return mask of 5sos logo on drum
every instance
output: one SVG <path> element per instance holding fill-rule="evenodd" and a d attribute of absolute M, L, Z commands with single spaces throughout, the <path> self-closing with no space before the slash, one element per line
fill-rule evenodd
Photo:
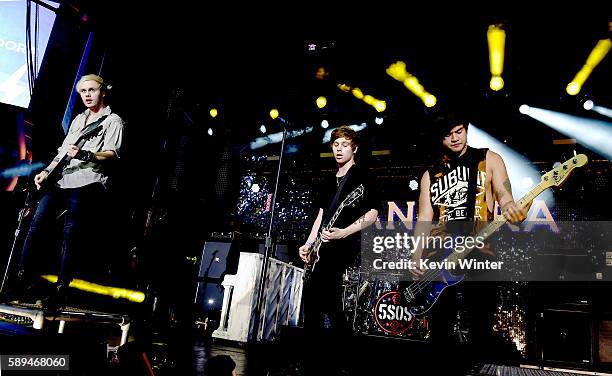
<path fill-rule="evenodd" d="M 375 306 L 374 312 L 375 320 L 379 328 L 392 335 L 400 335 L 402 334 L 411 327 L 415 318 L 413 314 L 409 312 L 409 308 L 403 304 L 402 294 L 396 291 L 392 291 L 384 294 L 379 298 Z"/>

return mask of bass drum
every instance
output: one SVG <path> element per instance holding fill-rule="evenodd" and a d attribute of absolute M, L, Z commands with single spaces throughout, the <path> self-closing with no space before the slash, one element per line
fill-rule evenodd
<path fill-rule="evenodd" d="M 401 293 L 401 283 L 397 280 L 384 280 L 366 279 L 364 274 L 360 272 L 358 267 L 351 267 L 344 273 L 344 288 L 343 303 L 344 311 L 348 323 L 352 323 L 352 328 L 354 333 L 367 335 L 409 339 L 423 341 L 428 341 L 430 337 L 429 326 L 429 319 L 427 315 L 415 317 L 409 313 L 408 308 Z"/>

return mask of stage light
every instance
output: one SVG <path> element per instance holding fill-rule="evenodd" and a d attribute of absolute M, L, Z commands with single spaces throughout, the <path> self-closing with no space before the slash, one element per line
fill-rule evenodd
<path fill-rule="evenodd" d="M 487 32 L 487 36 L 489 51 L 490 70 L 492 77 L 490 83 L 490 88 L 495 91 L 501 90 L 504 86 L 504 82 L 501 76 L 503 71 L 505 42 L 506 34 L 501 25 L 489 25 Z"/>
<path fill-rule="evenodd" d="M 430 108 L 431 107 L 435 106 L 437 102 L 437 100 L 435 96 L 430 94 L 426 94 L 423 100 L 423 101 L 426 107 Z"/>
<path fill-rule="evenodd" d="M 279 112 L 276 108 L 270 110 L 269 114 L 272 119 L 274 119 L 278 118 L 279 114 Z"/>
<path fill-rule="evenodd" d="M 606 121 L 584 118 L 553 111 L 539 108 L 531 107 L 528 114 L 531 117 L 545 124 L 551 128 L 571 138 L 576 139 L 578 143 L 596 152 L 609 159 L 612 159 L 612 145 L 609 140 L 612 139 L 612 124 Z"/>
<path fill-rule="evenodd" d="M 415 179 L 411 179 L 409 183 L 409 188 L 414 191 L 416 191 L 418 188 L 418 183 Z"/>
<path fill-rule="evenodd" d="M 594 111 L 609 118 L 612 118 L 612 109 L 603 107 L 602 106 L 594 105 L 592 109 Z"/>
<path fill-rule="evenodd" d="M 216 118 L 218 114 L 218 110 L 215 108 L 211 108 L 213 109 L 210 109 L 209 113 L 211 117 L 212 118 Z"/>
<path fill-rule="evenodd" d="M 360 100 L 364 98 L 364 95 L 360 88 L 353 88 L 351 91 L 354 96 Z"/>
<path fill-rule="evenodd" d="M 315 77 L 316 79 L 321 80 L 325 79 L 329 76 L 329 72 L 324 68 L 326 67 L 319 67 L 316 72 Z"/>
<path fill-rule="evenodd" d="M 375 123 L 379 125 L 383 124 L 384 120 L 382 117 L 376 117 L 375 119 Z"/>
<path fill-rule="evenodd" d="M 492 76 L 491 80 L 490 81 L 490 88 L 495 91 L 497 91 L 501 90 L 504 86 L 504 82 L 501 76 Z"/>
<path fill-rule="evenodd" d="M 343 83 L 339 83 L 341 84 L 337 84 L 337 87 L 341 90 L 345 92 L 349 92 L 351 90 L 350 86 L 347 85 Z"/>
<path fill-rule="evenodd" d="M 530 177 L 524 177 L 521 181 L 521 183 L 522 187 L 527 189 L 531 188 L 534 184 L 534 180 Z"/>
<path fill-rule="evenodd" d="M 252 183 L 251 190 L 252 192 L 257 193 L 260 191 L 260 187 L 259 184 L 255 183 L 253 185 Z"/>
<path fill-rule="evenodd" d="M 213 136 L 213 132 L 212 128 L 208 128 L 208 131 L 207 132 L 209 136 Z"/>
<path fill-rule="evenodd" d="M 264 134 L 266 133 L 266 128 L 264 124 L 262 124 L 259 129 L 261 133 L 265 133 Z"/>
<path fill-rule="evenodd" d="M 386 102 L 382 100 L 376 100 L 374 104 L 374 108 L 379 112 L 384 112 L 386 109 Z"/>
<path fill-rule="evenodd" d="M 75 278 L 70 282 L 69 287 L 83 291 L 89 292 L 100 295 L 104 295 L 112 297 L 115 299 L 123 298 L 132 302 L 142 303 L 145 299 L 145 294 L 142 292 L 134 290 L 102 285 Z M 58 277 L 55 275 L 41 275 L 42 278 L 52 283 L 57 283 Z"/>
<path fill-rule="evenodd" d="M 207 303 L 210 305 L 214 304 L 215 300 L 214 302 L 214 299 L 208 299 Z"/>
<path fill-rule="evenodd" d="M 319 96 L 316 100 L 316 104 L 319 109 L 321 109 L 325 107 L 327 103 L 327 99 L 323 96 Z"/>
<path fill-rule="evenodd" d="M 436 97 L 426 91 L 422 84 L 421 85 L 416 77 L 406 71 L 406 64 L 402 61 L 397 61 L 389 66 L 386 70 L 387 74 L 398 81 L 403 83 L 405 87 L 422 100 L 426 107 L 434 107 L 437 101 Z"/>
<path fill-rule="evenodd" d="M 604 59 L 612 46 L 612 42 L 609 38 L 600 40 L 598 42 L 589 55 L 586 62 L 570 83 L 567 86 L 566 90 L 569 95 L 577 95 L 588 78 L 597 65 Z"/>
<path fill-rule="evenodd" d="M 386 109 L 386 102 L 378 99 L 368 94 L 366 95 L 360 88 L 356 87 L 352 88 L 348 85 L 344 83 L 340 83 L 336 85 L 339 89 L 345 92 L 350 92 L 358 99 L 362 100 L 367 104 L 375 108 L 377 112 L 384 112 Z"/>
<path fill-rule="evenodd" d="M 325 129 L 327 129 L 329 126 L 329 122 L 325 119 L 321 121 L 321 127 Z"/>
<path fill-rule="evenodd" d="M 521 154 L 499 140 L 470 123 L 468 130 L 467 137 L 468 145 L 479 148 L 488 148 L 502 156 L 505 163 L 506 167 L 513 191 L 513 195 L 516 201 L 530 190 L 531 186 L 527 187 L 523 184 L 528 177 L 534 181 L 540 182 L 541 175 L 539 170 L 532 165 L 530 161 Z M 548 190 L 542 193 L 538 198 L 543 200 L 549 205 L 553 204 L 554 200 L 552 193 Z"/>
<path fill-rule="evenodd" d="M 586 100 L 583 104 L 583 108 L 586 110 L 591 110 L 593 108 L 594 104 L 592 100 Z"/>
<path fill-rule="evenodd" d="M 566 92 L 571 95 L 576 95 L 580 92 L 581 88 L 581 85 L 578 83 L 574 81 L 573 81 L 569 83 L 566 88 Z"/>
<path fill-rule="evenodd" d="M 528 114 L 530 109 L 530 107 L 528 105 L 524 104 L 519 107 L 519 112 L 522 114 Z"/>

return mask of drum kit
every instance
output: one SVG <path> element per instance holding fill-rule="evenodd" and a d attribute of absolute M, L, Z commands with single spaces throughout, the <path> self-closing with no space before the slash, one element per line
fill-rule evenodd
<path fill-rule="evenodd" d="M 429 319 L 427 315 L 415 316 L 408 312 L 408 308 L 401 293 L 401 283 L 399 277 L 395 280 L 390 279 L 380 280 L 370 278 L 356 266 L 352 266 L 345 270 L 343 281 L 343 307 L 347 322 L 352 323 L 352 329 L 354 333 L 363 335 L 389 337 L 423 341 L 428 341 L 430 337 L 429 324 Z"/>

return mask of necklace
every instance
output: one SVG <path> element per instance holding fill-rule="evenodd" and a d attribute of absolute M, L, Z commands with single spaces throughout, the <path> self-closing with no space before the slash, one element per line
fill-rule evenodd
<path fill-rule="evenodd" d="M 336 176 L 337 186 L 341 185 L 340 184 L 340 183 L 346 175 L 342 175 L 344 176 Z"/>

